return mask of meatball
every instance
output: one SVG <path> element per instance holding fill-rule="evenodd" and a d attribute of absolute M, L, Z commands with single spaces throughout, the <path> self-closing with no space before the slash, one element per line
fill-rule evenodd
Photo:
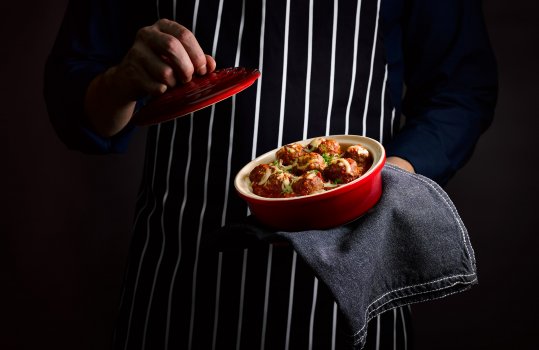
<path fill-rule="evenodd" d="M 278 168 L 270 164 L 259 164 L 250 172 L 249 176 L 249 180 L 253 183 L 265 183 L 270 175 L 278 170 Z"/>
<path fill-rule="evenodd" d="M 290 197 L 294 196 L 294 194 L 291 186 L 294 178 L 292 174 L 285 172 L 279 171 L 270 175 L 264 183 L 252 183 L 253 193 L 263 197 L 275 198 L 286 197 Z"/>
<path fill-rule="evenodd" d="M 324 159 L 320 154 L 313 152 L 307 153 L 298 159 L 296 163 L 292 169 L 293 172 L 299 175 L 311 170 L 317 170 L 322 171 L 326 168 L 326 163 Z"/>
<path fill-rule="evenodd" d="M 354 159 L 360 169 L 361 174 L 365 173 L 370 167 L 372 165 L 373 161 L 372 157 L 367 149 L 361 145 L 357 144 L 359 145 L 354 145 L 349 147 L 346 151 L 344 157 Z"/>
<path fill-rule="evenodd" d="M 281 160 L 283 165 L 290 165 L 294 163 L 296 159 L 302 156 L 306 153 L 303 146 L 298 143 L 294 143 L 283 146 L 276 153 L 276 159 Z"/>
<path fill-rule="evenodd" d="M 355 160 L 351 158 L 334 158 L 324 171 L 324 175 L 326 179 L 334 183 L 341 184 L 348 183 L 352 181 L 360 176 L 360 170 Z"/>
<path fill-rule="evenodd" d="M 296 180 L 292 185 L 293 191 L 298 195 L 302 196 L 312 194 L 324 190 L 324 181 L 320 172 L 316 170 L 311 171 L 307 172 L 298 178 Z"/>
<path fill-rule="evenodd" d="M 310 151 L 315 152 L 322 154 L 335 155 L 339 155 L 342 153 L 340 145 L 336 140 L 323 138 L 315 138 L 309 143 L 308 148 Z"/>

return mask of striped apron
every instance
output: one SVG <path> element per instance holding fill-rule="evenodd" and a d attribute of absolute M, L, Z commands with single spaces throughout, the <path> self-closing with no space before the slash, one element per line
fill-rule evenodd
<path fill-rule="evenodd" d="M 341 0 L 198 0 L 192 1 L 159 0 L 152 5 L 156 17 L 174 19 L 192 30 L 205 51 L 215 57 L 219 67 L 243 66 L 261 69 L 262 75 L 250 88 L 231 98 L 190 115 L 151 127 L 148 134 L 146 158 L 114 342 L 117 349 L 347 349 L 346 332 L 339 325 L 339 310 L 326 287 L 318 280 L 290 247 L 271 244 L 237 251 L 215 252 L 205 249 L 204 237 L 219 227 L 243 218 L 249 213 L 245 204 L 234 192 L 233 177 L 243 165 L 258 155 L 287 143 L 316 136 L 347 133 L 365 135 L 384 142 L 390 139 L 398 123 L 387 89 L 387 66 L 379 28 L 380 0 L 347 1 Z M 407 309 L 396 309 L 370 321 L 366 349 L 407 349 L 411 334 Z"/>

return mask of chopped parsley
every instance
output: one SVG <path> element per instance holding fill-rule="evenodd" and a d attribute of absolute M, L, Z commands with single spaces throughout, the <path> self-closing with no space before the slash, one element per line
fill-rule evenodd
<path fill-rule="evenodd" d="M 291 185 L 284 185 L 282 188 L 282 194 L 286 194 L 293 193 L 293 190 Z"/>
<path fill-rule="evenodd" d="M 328 165 L 329 165 L 334 158 L 335 156 L 331 154 L 325 153 L 323 153 L 322 156 L 327 166 Z"/>

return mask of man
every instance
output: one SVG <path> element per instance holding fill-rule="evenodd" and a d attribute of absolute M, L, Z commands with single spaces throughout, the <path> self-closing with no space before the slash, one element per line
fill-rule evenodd
<path fill-rule="evenodd" d="M 330 294 L 289 247 L 262 245 L 241 251 L 212 253 L 204 244 L 205 238 L 219 227 L 246 217 L 245 203 L 231 193 L 232 174 L 255 156 L 284 144 L 309 137 L 346 133 L 367 135 L 385 143 L 389 161 L 409 171 L 415 171 L 444 184 L 469 157 L 478 138 L 491 122 L 496 95 L 495 65 L 482 20 L 480 0 L 442 0 L 284 1 L 209 0 L 205 1 L 72 1 L 47 65 L 45 89 L 51 120 L 67 146 L 96 154 L 123 151 L 133 128 L 130 120 L 148 96 L 155 96 L 219 67 L 242 66 L 259 68 L 263 76 L 249 89 L 228 100 L 185 117 L 151 127 L 148 132 L 145 170 L 137 211 L 115 342 L 118 349 L 293 348 L 347 348 L 346 334 L 340 332 L 338 308 Z M 390 311 L 370 323 L 367 348 L 411 348 L 407 308 Z M 401 111 L 407 117 L 403 129 L 399 128 Z M 403 84 L 407 91 L 401 104 Z"/>

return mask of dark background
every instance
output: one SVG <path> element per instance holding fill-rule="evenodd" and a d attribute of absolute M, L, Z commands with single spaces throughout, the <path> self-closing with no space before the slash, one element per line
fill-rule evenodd
<path fill-rule="evenodd" d="M 42 94 L 43 66 L 68 0 L 43 1 L 3 1 L 0 5 L 0 31 L 3 43 L 0 49 L 0 153 L 0 349 L 108 349 L 128 246 L 133 207 L 141 171 L 144 142 L 144 132 L 138 132 L 127 154 L 110 156 L 87 156 L 67 150 L 56 137 L 48 121 Z M 537 349 L 539 327 L 537 294 L 538 212 L 539 182 L 537 178 L 539 116 L 537 112 L 539 71 L 537 58 L 539 39 L 539 0 L 484 0 L 486 20 L 499 65 L 500 93 L 495 122 L 482 138 L 472 159 L 452 181 L 446 189 L 456 205 L 468 229 L 477 255 L 480 284 L 468 292 L 414 306 L 415 330 L 417 349 Z"/>

